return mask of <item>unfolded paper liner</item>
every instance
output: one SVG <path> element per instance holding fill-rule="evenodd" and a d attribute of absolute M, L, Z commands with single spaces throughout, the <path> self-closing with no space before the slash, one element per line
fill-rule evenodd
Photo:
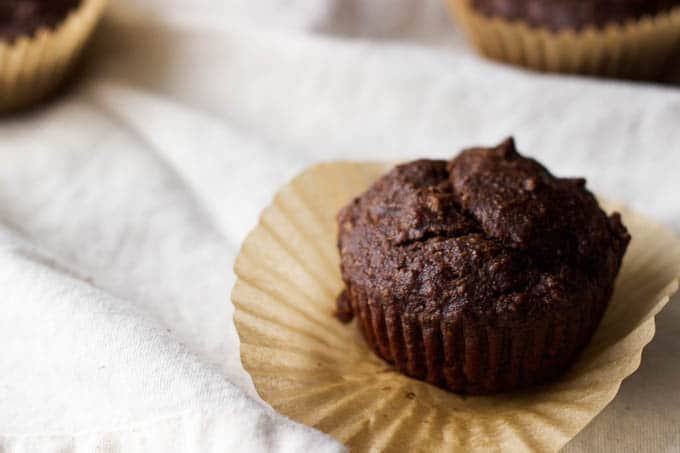
<path fill-rule="evenodd" d="M 82 0 L 81 4 L 67 15 L 64 21 L 52 28 L 42 27 L 29 36 L 21 36 L 12 41 L 0 40 L 0 112 L 8 112 L 26 107 L 40 100 L 52 92 L 64 78 L 82 49 L 99 19 L 108 0 Z"/>
<path fill-rule="evenodd" d="M 659 77 L 666 68 L 671 58 L 680 51 L 680 6 L 665 12 L 620 24 L 611 24 L 601 28 L 591 26 L 581 30 L 569 30 L 553 31 L 543 27 L 533 27 L 519 20 L 509 20 L 498 17 L 489 17 L 475 10 L 468 0 L 446 0 L 449 9 L 462 26 L 465 33 L 476 49 L 482 54 L 493 59 L 541 71 L 584 74 L 605 76 L 648 79 Z"/>
<path fill-rule="evenodd" d="M 340 276 L 335 215 L 337 211 L 392 166 L 384 163 L 331 163 L 310 168 L 281 189 L 271 205 L 264 210 L 259 225 L 247 236 L 235 266 L 238 278 L 232 294 L 235 310 L 235 321 L 241 341 L 241 358 L 261 397 L 286 416 L 326 432 L 356 451 L 556 451 L 572 438 L 614 398 L 623 379 L 639 368 L 642 350 L 654 335 L 654 318 L 677 289 L 680 272 L 680 242 L 664 228 L 623 207 L 604 203 L 606 210 L 619 210 L 632 237 L 609 307 L 590 344 L 563 376 L 549 384 L 519 392 L 480 397 L 463 397 L 418 380 L 408 378 L 374 354 L 354 324 L 343 325 L 334 318 L 335 298 L 344 287 Z"/>

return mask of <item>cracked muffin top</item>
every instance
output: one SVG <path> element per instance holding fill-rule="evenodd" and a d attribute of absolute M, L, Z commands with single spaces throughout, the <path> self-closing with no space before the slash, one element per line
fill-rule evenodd
<path fill-rule="evenodd" d="M 511 138 L 494 148 L 476 148 L 467 150 L 451 161 L 421 160 L 397 166 L 338 214 L 342 275 L 347 286 L 358 285 L 373 300 L 397 304 L 402 312 L 417 315 L 446 315 L 457 311 L 493 324 L 516 323 L 548 311 L 555 314 L 608 296 L 630 238 L 617 213 L 607 217 L 585 185 L 585 179 L 556 178 L 536 161 L 519 155 Z"/>
<path fill-rule="evenodd" d="M 538 27 L 543 26 L 555 31 L 565 29 L 581 29 L 590 25 L 598 27 L 603 27 L 611 23 L 620 24 L 632 19 L 639 19 L 644 16 L 654 15 L 680 5 L 680 0 L 472 0 L 473 6 L 482 13 L 494 17 L 500 17 L 511 20 L 521 20 L 526 22 L 530 25 Z"/>

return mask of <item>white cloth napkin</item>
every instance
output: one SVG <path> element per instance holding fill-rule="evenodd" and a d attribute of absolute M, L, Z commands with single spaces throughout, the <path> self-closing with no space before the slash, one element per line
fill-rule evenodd
<path fill-rule="evenodd" d="M 249 0 L 153 0 L 140 7 L 132 0 L 115 2 L 98 33 L 82 73 L 56 100 L 30 112 L 0 119 L 0 452 L 343 451 L 343 447 L 323 434 L 285 419 L 260 400 L 240 363 L 229 292 L 234 281 L 232 265 L 242 240 L 278 187 L 311 162 L 338 159 L 405 159 L 419 156 L 450 157 L 463 146 L 494 143 L 513 133 L 521 149 L 535 156 L 560 175 L 586 175 L 592 189 L 660 219 L 680 233 L 680 91 L 670 87 L 537 75 L 480 61 L 469 52 L 452 29 L 438 1 Z M 680 444 L 680 309 L 672 304 L 659 318 L 657 339 L 646 349 L 641 370 L 626 382 L 615 400 L 566 450 L 671 450 Z"/>

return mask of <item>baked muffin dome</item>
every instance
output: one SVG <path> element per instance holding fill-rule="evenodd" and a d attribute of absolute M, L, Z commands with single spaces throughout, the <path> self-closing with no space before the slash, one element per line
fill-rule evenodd
<path fill-rule="evenodd" d="M 451 161 L 421 160 L 398 166 L 338 213 L 341 270 L 346 289 L 338 298 L 338 316 L 345 321 L 357 316 L 359 327 L 371 348 L 406 374 L 463 394 L 485 394 L 515 389 L 548 380 L 563 371 L 591 338 L 607 305 L 621 261 L 630 238 L 617 213 L 608 217 L 585 187 L 585 180 L 556 178 L 540 164 L 517 153 L 511 138 L 496 147 L 468 149 Z"/>
<path fill-rule="evenodd" d="M 512 20 L 518 19 L 537 27 L 546 27 L 555 31 L 565 29 L 581 29 L 588 26 L 603 27 L 611 23 L 621 24 L 632 19 L 638 19 L 644 16 L 655 15 L 660 12 L 667 11 L 680 4 L 680 0 L 472 0 L 473 6 L 479 11 L 487 15 Z"/>

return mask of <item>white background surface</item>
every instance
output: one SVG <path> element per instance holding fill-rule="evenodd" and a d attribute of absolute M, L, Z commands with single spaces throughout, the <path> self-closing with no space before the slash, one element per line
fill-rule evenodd
<path fill-rule="evenodd" d="M 0 451 L 258 451 L 339 451 L 343 448 L 324 435 L 284 419 L 261 403 L 239 361 L 229 293 L 234 280 L 231 268 L 240 243 L 278 187 L 312 162 L 340 159 L 406 159 L 414 157 L 451 157 L 463 146 L 494 143 L 513 133 L 522 151 L 536 157 L 560 175 L 586 175 L 591 188 L 609 198 L 623 201 L 680 231 L 680 91 L 671 87 L 537 75 L 481 61 L 472 55 L 448 21 L 438 1 L 283 0 L 154 0 L 143 3 L 121 0 L 112 5 L 98 33 L 81 77 L 54 102 L 26 114 L 0 119 L 0 345 Z M 658 318 L 658 335 L 644 353 L 641 369 L 624 383 L 615 401 L 566 447 L 566 451 L 676 451 L 680 443 L 680 310 L 676 300 Z"/>

